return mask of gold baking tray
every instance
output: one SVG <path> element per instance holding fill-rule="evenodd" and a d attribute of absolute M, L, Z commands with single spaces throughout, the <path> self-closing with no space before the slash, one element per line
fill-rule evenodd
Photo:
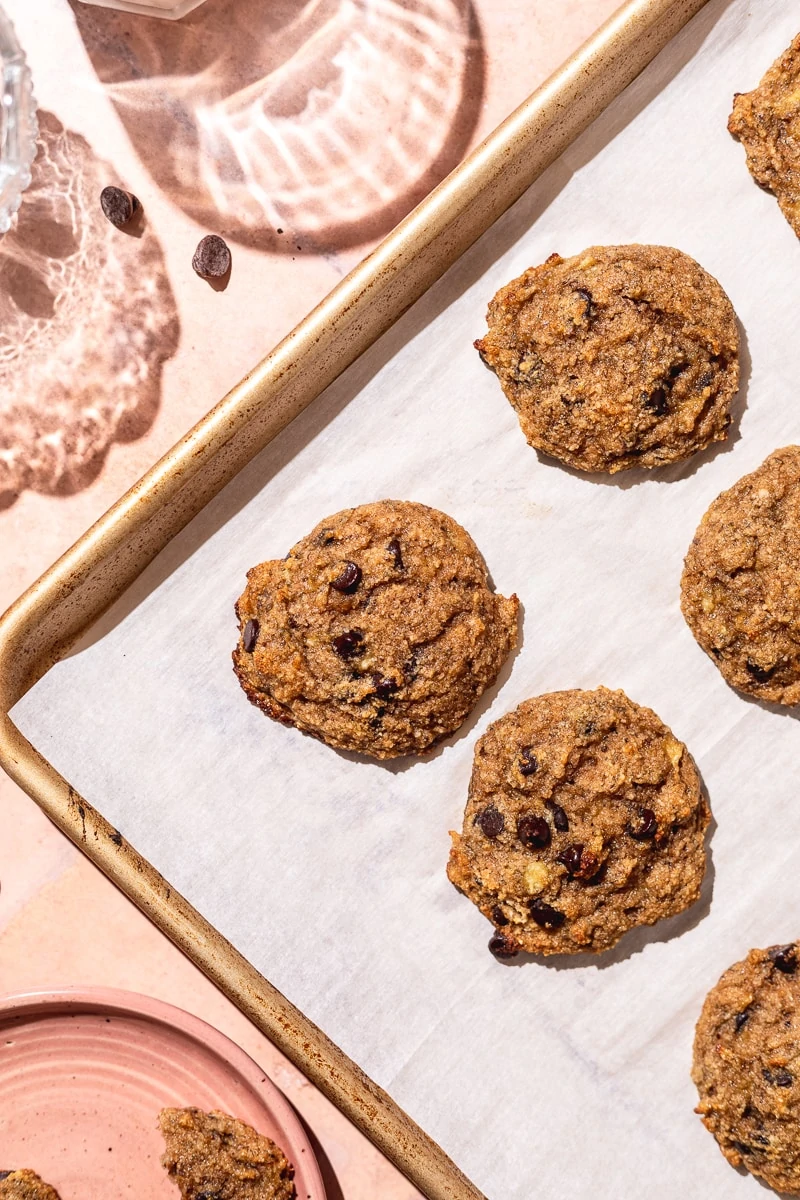
<path fill-rule="evenodd" d="M 635 77 L 707 0 L 629 0 L 543 85 L 461 164 L 282 342 L 55 563 L 0 619 L 0 764 L 58 826 L 209 976 L 258 1028 L 378 1146 L 430 1200 L 480 1200 L 481 1194 L 434 1142 L 328 1038 L 264 978 L 103 819 L 19 732 L 7 715 L 17 701 L 109 607 L 167 544 L 247 463 L 395 321 L 487 229 Z"/>

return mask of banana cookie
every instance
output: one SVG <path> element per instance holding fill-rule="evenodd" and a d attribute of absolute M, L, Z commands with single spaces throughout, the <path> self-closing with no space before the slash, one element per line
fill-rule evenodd
<path fill-rule="evenodd" d="M 800 34 L 788 49 L 769 69 L 755 90 L 735 95 L 733 108 L 727 128 L 745 147 L 748 170 L 759 185 L 774 194 L 784 215 L 796 234 L 800 237 Z"/>
<path fill-rule="evenodd" d="M 630 701 L 623 692 L 599 688 L 594 691 L 571 690 L 543 695 L 525 702 L 489 727 L 477 744 L 462 834 L 453 833 L 448 877 L 496 927 L 488 947 L 497 957 L 508 958 L 522 950 L 537 954 L 563 954 L 610 949 L 632 926 L 648 925 L 686 909 L 698 899 L 706 865 L 704 838 L 710 815 L 691 755 L 652 711 Z"/>
<path fill-rule="evenodd" d="M 195 1108 L 165 1109 L 159 1114 L 160 1128 L 166 1144 L 166 1151 L 161 1160 L 169 1175 L 179 1187 L 183 1200 L 295 1200 L 294 1170 L 279 1147 L 270 1139 L 243 1122 L 217 1111 L 207 1113 Z"/>
<path fill-rule="evenodd" d="M 10 1170 L 0 1170 L 0 1200 L 59 1200 L 59 1196 L 55 1189 L 46 1183 L 32 1170 L 24 1169 Z"/>
<path fill-rule="evenodd" d="M 687 553 L 682 580 L 682 612 L 699 645 L 713 658 L 729 685 L 761 699 L 789 706 L 800 704 L 800 446 L 789 446 L 774 452 L 755 472 L 745 476 L 716 499 L 705 514 Z"/>
<path fill-rule="evenodd" d="M 692 1076 L 701 1098 L 697 1111 L 716 1139 L 723 1154 L 734 1167 L 745 1169 L 781 1193 L 800 1196 L 800 976 L 797 944 L 752 950 L 745 959 L 729 968 L 707 996 L 696 1028 Z"/>
<path fill-rule="evenodd" d="M 249 571 L 247 588 L 236 604 L 241 636 L 233 657 L 236 674 L 250 700 L 273 718 L 318 737 L 330 745 L 383 759 L 408 754 L 419 754 L 460 726 L 481 695 L 495 680 L 517 637 L 518 600 L 497 595 L 489 583 L 486 565 L 470 536 L 448 515 L 418 503 L 386 500 L 339 512 L 323 521 L 283 559 L 262 563 Z"/>
<path fill-rule="evenodd" d="M 739 334 L 734 310 L 721 285 L 692 259 L 676 249 L 650 245 L 596 246 L 568 259 L 553 254 L 543 265 L 530 269 L 497 292 L 487 311 L 488 334 L 474 343 L 485 363 L 495 372 L 530 445 L 580 471 L 613 473 L 636 466 L 652 468 L 687 458 L 713 442 L 723 440 L 731 423 L 730 406 L 739 386 Z"/>

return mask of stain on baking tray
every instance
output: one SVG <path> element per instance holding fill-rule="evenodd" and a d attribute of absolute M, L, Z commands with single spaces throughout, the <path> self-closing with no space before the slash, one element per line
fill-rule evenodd
<path fill-rule="evenodd" d="M 81 490 L 95 478 L 113 441 L 132 441 L 147 432 L 160 405 L 162 365 L 177 349 L 179 326 L 176 303 L 167 278 L 162 250 L 151 229 L 138 228 L 133 236 L 118 229 L 103 215 L 99 194 L 114 176 L 83 137 L 65 128 L 52 113 L 39 111 L 40 139 L 31 186 L 24 195 L 17 222 L 0 241 L 0 508 L 8 507 L 24 489 L 65 496 Z"/>
<path fill-rule="evenodd" d="M 472 0 L 280 0 L 213 0 L 177 22 L 155 21 L 71 0 L 75 21 L 94 66 L 115 105 L 141 159 L 167 196 L 200 224 L 232 240 L 287 255 L 300 248 L 328 252 L 369 241 L 386 233 L 462 159 L 474 131 L 483 99 L 485 69 L 482 39 Z"/>

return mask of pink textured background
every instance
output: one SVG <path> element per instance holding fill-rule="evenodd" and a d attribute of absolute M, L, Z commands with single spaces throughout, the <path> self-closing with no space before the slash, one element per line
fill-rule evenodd
<path fill-rule="evenodd" d="M 234 244 L 234 272 L 226 292 L 216 293 L 181 269 L 200 236 L 212 228 L 195 213 L 176 212 L 168 178 L 149 178 L 145 133 L 129 130 L 131 141 L 121 144 L 120 164 L 132 188 L 148 198 L 148 209 L 163 244 L 167 233 L 166 270 L 180 311 L 181 327 L 174 354 L 164 366 L 159 399 L 147 429 L 128 431 L 129 440 L 116 441 L 85 476 L 51 493 L 29 489 L 0 498 L 0 608 L 6 607 L 338 281 L 372 243 L 326 244 L 324 237 L 301 237 L 294 257 L 282 247 Z M 51 826 L 34 805 L 4 776 L 0 776 L 0 991 L 71 985 L 103 985 L 143 992 L 190 1010 L 228 1034 L 259 1062 L 299 1111 L 315 1138 L 331 1200 L 411 1200 L 417 1193 L 349 1124 L 155 928 Z M 471 60 L 483 82 L 459 152 L 476 144 L 618 6 L 616 0 L 475 0 Z M 106 162 L 118 131 L 110 129 L 108 108 L 92 102 L 111 78 L 102 54 L 106 26 L 75 0 L 43 0 L 35 5 L 6 3 L 32 60 L 40 102 Z M 79 54 L 74 29 L 76 17 L 94 32 L 93 55 Z M 28 388 L 37 400 L 37 363 L 27 363 Z M 0 294 L 15 295 L 0 267 Z M 113 69 L 124 74 L 125 63 L 112 53 Z M 391 214 L 395 220 L 402 214 L 402 197 Z M 465 87 L 469 101 L 471 72 L 467 71 Z"/>

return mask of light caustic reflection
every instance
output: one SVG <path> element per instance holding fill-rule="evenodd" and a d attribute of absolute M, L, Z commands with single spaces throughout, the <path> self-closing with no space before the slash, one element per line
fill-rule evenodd
<path fill-rule="evenodd" d="M 64 128 L 52 114 L 41 111 L 39 149 L 32 180 L 12 229 L 0 241 L 0 506 L 6 505 L 25 487 L 51 493 L 68 493 L 82 488 L 97 471 L 111 442 L 142 435 L 158 409 L 162 363 L 174 353 L 178 338 L 178 312 L 166 277 L 161 249 L 150 231 L 139 239 L 122 237 L 100 214 L 96 196 L 109 177 L 109 168 L 96 160 L 86 140 Z"/>
<path fill-rule="evenodd" d="M 311 236 L 323 250 L 362 241 L 386 230 L 459 160 L 472 131 L 482 95 L 482 62 L 470 0 L 277 0 L 209 0 L 205 6 L 165 31 L 163 23 L 73 6 L 86 45 L 146 165 L 172 198 L 203 224 L 219 227 L 232 237 L 272 246 L 278 230 Z"/>

